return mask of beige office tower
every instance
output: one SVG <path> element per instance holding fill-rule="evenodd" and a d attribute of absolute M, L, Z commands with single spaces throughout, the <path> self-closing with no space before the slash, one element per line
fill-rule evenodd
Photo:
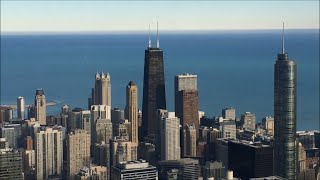
<path fill-rule="evenodd" d="M 25 102 L 24 97 L 20 96 L 17 98 L 17 113 L 18 119 L 24 120 L 24 119 L 25 111 L 24 113 L 25 107 Z"/>
<path fill-rule="evenodd" d="M 114 139 L 110 141 L 111 149 L 110 157 L 112 166 L 116 166 L 120 162 L 136 160 L 138 158 L 131 156 L 136 154 L 133 154 L 132 143 L 120 137 L 115 137 Z"/>
<path fill-rule="evenodd" d="M 75 179 L 75 174 L 84 166 L 89 166 L 90 164 L 90 135 L 87 131 L 83 130 L 77 129 L 68 134 L 67 139 L 67 169 L 68 179 L 73 180 Z"/>
<path fill-rule="evenodd" d="M 61 127 L 55 126 L 53 127 L 44 127 L 40 128 L 36 134 L 36 143 L 35 141 L 36 147 L 36 178 L 37 180 L 41 180 L 48 179 L 48 177 L 52 175 L 57 176 L 61 176 L 63 169 L 63 142 L 62 131 Z"/>
<path fill-rule="evenodd" d="M 176 117 L 174 112 L 167 112 L 166 109 L 164 115 L 166 116 L 162 117 L 160 129 L 161 143 L 161 160 L 176 160 L 181 158 L 180 139 L 180 119 Z"/>
<path fill-rule="evenodd" d="M 46 125 L 46 99 L 44 93 L 45 92 L 41 89 L 37 89 L 36 91 L 35 102 L 35 117 L 38 122 L 42 125 Z"/>
<path fill-rule="evenodd" d="M 111 106 L 111 91 L 110 76 L 108 72 L 106 75 L 102 72 L 101 75 L 97 72 L 95 78 L 95 86 L 92 90 L 91 96 L 88 101 L 88 106 L 90 107 L 93 105 L 104 105 Z"/>
<path fill-rule="evenodd" d="M 184 131 L 184 140 L 185 138 L 184 147 L 184 156 L 187 157 L 193 157 L 197 155 L 196 152 L 197 142 L 196 135 L 197 133 L 196 128 L 194 124 L 190 124 L 192 125 L 186 125 Z"/>
<path fill-rule="evenodd" d="M 97 119 L 95 122 L 94 128 L 93 137 L 94 142 L 92 143 L 99 143 L 103 141 L 107 143 L 109 143 L 110 139 L 114 138 L 113 137 L 113 133 L 111 120 L 109 119 Z"/>
<path fill-rule="evenodd" d="M 269 116 L 270 117 L 267 117 L 263 118 L 262 123 L 264 127 L 264 128 L 267 132 L 267 134 L 272 135 L 274 135 L 274 118 L 273 118 Z"/>
<path fill-rule="evenodd" d="M 256 119 L 254 114 L 250 112 L 245 112 L 245 113 L 241 115 L 241 121 L 240 119 L 243 128 L 249 130 L 255 130 L 255 125 Z"/>
<path fill-rule="evenodd" d="M 130 123 L 131 121 L 131 129 L 129 134 L 131 134 L 129 138 L 129 140 L 133 143 L 139 144 L 138 143 L 138 90 L 136 85 L 131 81 L 130 81 L 126 88 L 126 99 L 125 118 L 128 119 Z"/>
<path fill-rule="evenodd" d="M 226 108 L 222 109 L 222 117 L 225 119 L 232 120 L 236 120 L 236 113 L 234 108 L 230 107 L 228 108 Z"/>

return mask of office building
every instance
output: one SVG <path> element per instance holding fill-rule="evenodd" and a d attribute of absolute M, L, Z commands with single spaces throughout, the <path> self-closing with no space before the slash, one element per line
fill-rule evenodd
<path fill-rule="evenodd" d="M 22 159 L 21 152 L 18 151 L 11 148 L 9 148 L 8 144 L 5 139 L 6 138 L 0 138 L 0 179 L 8 179 L 6 180 L 12 179 L 19 180 L 23 180 L 22 165 Z"/>
<path fill-rule="evenodd" d="M 155 144 L 154 144 L 147 142 L 143 142 L 139 144 L 138 149 L 138 159 L 144 159 L 152 165 L 154 165 L 155 166 L 159 160 L 159 153 L 156 152 L 156 148 Z"/>
<path fill-rule="evenodd" d="M 234 108 L 230 107 L 228 108 L 226 108 L 222 109 L 222 117 L 225 119 L 232 120 L 236 120 L 236 113 Z"/>
<path fill-rule="evenodd" d="M 68 118 L 69 116 L 69 121 L 67 129 L 69 133 L 70 132 L 73 130 L 80 129 L 81 125 L 82 118 L 82 114 L 81 114 L 83 110 L 82 108 L 77 107 L 75 108 L 70 112 Z"/>
<path fill-rule="evenodd" d="M 243 128 L 249 130 L 255 130 L 255 121 L 256 123 L 255 115 L 253 113 L 249 112 L 245 112 L 245 113 L 241 115 L 241 119 L 240 121 Z"/>
<path fill-rule="evenodd" d="M 161 161 L 158 163 L 159 175 L 159 179 L 166 179 L 167 175 L 168 172 L 172 169 L 177 169 L 178 171 L 178 179 L 189 180 L 193 180 L 198 179 L 198 178 L 200 174 L 200 168 L 199 161 L 194 159 L 188 158 L 181 158 L 183 159 L 175 160 L 167 160 Z"/>
<path fill-rule="evenodd" d="M 149 38 L 149 47 L 145 50 L 144 69 L 143 94 L 142 115 L 142 129 L 141 136 L 140 140 L 141 140 L 148 135 L 156 134 L 157 124 L 157 117 L 156 113 L 157 109 L 166 109 L 166 99 L 165 88 L 164 69 L 163 54 L 163 50 L 159 48 L 159 42 L 157 39 L 157 46 L 152 48 L 150 37 Z"/>
<path fill-rule="evenodd" d="M 133 143 L 137 144 L 137 146 L 139 142 L 138 141 L 138 90 L 136 85 L 131 81 L 130 81 L 126 88 L 126 103 L 125 114 L 125 118 L 128 119 L 131 124 L 130 134 L 129 140 Z"/>
<path fill-rule="evenodd" d="M 34 177 L 34 175 L 36 164 L 35 150 L 30 150 L 24 149 L 22 152 L 22 164 L 23 172 L 26 178 L 27 177 Z"/>
<path fill-rule="evenodd" d="M 112 107 L 111 106 L 111 88 L 110 77 L 109 73 L 105 74 L 102 71 L 101 75 L 97 72 L 95 76 L 95 85 L 91 92 L 91 97 L 88 98 L 88 108 L 89 110 L 92 105 L 104 105 Z"/>
<path fill-rule="evenodd" d="M 298 176 L 303 173 L 303 170 L 304 172 L 307 168 L 306 167 L 306 153 L 304 148 L 302 144 L 300 143 L 297 145 L 299 146 L 298 149 L 298 167 L 297 172 Z"/>
<path fill-rule="evenodd" d="M 203 166 L 203 178 L 206 180 L 210 178 L 218 179 L 225 177 L 226 173 L 226 171 L 225 166 L 221 163 L 223 162 L 217 161 L 213 161 L 215 162 L 206 162 L 205 166 Z"/>
<path fill-rule="evenodd" d="M 82 112 L 81 110 L 80 118 L 81 116 L 80 121 L 80 125 L 79 129 L 83 129 L 84 130 L 90 135 L 91 135 L 91 111 L 89 110 L 83 110 Z"/>
<path fill-rule="evenodd" d="M 94 128 L 93 137 L 94 142 L 92 143 L 99 143 L 103 141 L 107 143 L 109 142 L 109 140 L 113 138 L 112 124 L 110 119 L 97 119 L 95 122 Z"/>
<path fill-rule="evenodd" d="M 46 125 L 46 98 L 42 89 L 38 89 L 36 90 L 35 101 L 35 119 L 42 125 Z"/>
<path fill-rule="evenodd" d="M 218 138 L 220 139 L 216 139 L 215 144 L 215 155 L 216 153 L 215 159 L 218 161 L 222 162 L 222 164 L 226 167 L 224 168 L 229 169 L 228 164 L 228 143 L 229 139 L 225 138 Z"/>
<path fill-rule="evenodd" d="M 248 141 L 244 141 L 228 140 L 228 168 L 233 171 L 236 177 L 243 179 L 247 179 L 255 177 L 256 178 L 268 176 L 273 176 L 273 147 L 268 145 L 263 145 L 259 142 L 255 143 L 252 143 Z"/>
<path fill-rule="evenodd" d="M 11 107 L 7 106 L 0 106 L 0 123 L 7 122 L 11 122 L 11 121 L 13 118 L 13 109 Z"/>
<path fill-rule="evenodd" d="M 69 133 L 67 137 L 67 166 L 67 173 L 68 179 L 72 179 L 71 180 L 75 179 L 75 174 L 84 166 L 89 166 L 90 164 L 90 135 L 87 131 L 78 129 L 76 129 Z"/>
<path fill-rule="evenodd" d="M 120 137 L 116 137 L 110 141 L 111 152 L 110 155 L 111 162 L 111 166 L 115 166 L 121 162 L 128 161 L 132 161 L 137 159 L 138 158 L 133 156 L 136 155 L 133 153 L 132 144 L 131 142 L 124 139 Z"/>
<path fill-rule="evenodd" d="M 297 88 L 297 82 L 296 78 L 297 74 L 297 67 L 295 61 L 289 59 L 287 54 L 284 49 L 284 35 L 282 35 L 282 52 L 278 54 L 276 62 L 274 66 L 274 163 L 274 171 L 275 175 L 289 179 L 296 180 L 296 158 L 297 154 L 296 143 L 296 117 L 297 95 L 296 96 Z"/>
<path fill-rule="evenodd" d="M 0 128 L 0 138 L 5 138 L 9 145 L 9 148 L 17 149 L 21 147 L 22 147 L 22 140 L 23 142 L 22 135 L 22 128 L 20 124 L 5 124 L 1 127 Z"/>
<path fill-rule="evenodd" d="M 315 131 L 314 134 L 315 149 L 316 148 L 320 148 L 320 131 Z"/>
<path fill-rule="evenodd" d="M 234 120 L 230 120 L 224 119 L 221 117 L 220 117 L 212 124 L 213 126 L 213 127 L 221 131 L 222 133 L 222 137 L 225 138 L 236 138 L 236 122 Z"/>
<path fill-rule="evenodd" d="M 315 132 L 318 132 L 316 131 L 297 131 L 296 133 L 296 137 L 303 146 L 306 149 L 310 149 L 315 148 Z"/>
<path fill-rule="evenodd" d="M 161 155 L 161 160 L 176 160 L 181 158 L 180 139 L 180 119 L 176 117 L 174 112 L 168 112 L 165 110 L 166 111 L 165 115 L 167 116 L 162 117 L 162 120 L 160 120 L 161 124 L 159 128 L 160 130 L 160 134 L 159 134 L 161 141 L 160 139 Z"/>
<path fill-rule="evenodd" d="M 17 113 L 18 119 L 24 120 L 25 116 L 25 102 L 24 97 L 20 96 L 17 98 Z"/>
<path fill-rule="evenodd" d="M 109 171 L 107 167 L 103 166 L 92 165 L 90 166 L 91 172 L 91 174 L 92 180 L 108 180 L 110 179 L 108 171 Z"/>
<path fill-rule="evenodd" d="M 50 177 L 48 176 L 61 176 L 63 168 L 63 135 L 62 128 L 60 127 L 55 126 L 53 127 L 41 127 L 36 134 L 35 142 L 36 152 L 36 179 L 39 180 L 46 179 Z"/>
<path fill-rule="evenodd" d="M 184 132 L 184 146 L 183 144 L 184 152 L 184 157 L 193 157 L 197 156 L 197 133 L 196 128 L 194 124 L 188 125 L 188 123 L 185 127 Z"/>
<path fill-rule="evenodd" d="M 114 137 L 117 136 L 121 137 L 127 140 L 128 142 L 129 140 L 129 133 L 131 129 L 131 123 L 128 122 L 128 120 L 124 120 L 124 121 L 118 123 L 115 127 L 114 132 L 113 130 L 113 135 Z"/>
<path fill-rule="evenodd" d="M 274 133 L 274 117 L 273 119 L 270 115 L 269 117 L 264 117 L 262 120 L 262 124 L 268 135 L 272 135 L 273 137 Z"/>
<path fill-rule="evenodd" d="M 99 143 L 97 143 L 94 145 L 93 162 L 98 165 L 101 166 L 111 167 L 110 166 L 110 143 L 106 143 L 103 141 Z"/>
<path fill-rule="evenodd" d="M 124 111 L 116 107 L 115 108 L 111 110 L 111 119 L 113 126 L 113 130 L 115 130 L 115 126 L 124 119 Z"/>
<path fill-rule="evenodd" d="M 92 122 L 94 122 L 98 119 L 109 119 L 110 121 L 111 117 L 111 111 L 110 106 L 104 105 L 92 105 L 90 109 L 91 109 L 91 116 Z"/>
<path fill-rule="evenodd" d="M 146 180 L 146 179 L 150 180 L 154 180 L 158 179 L 158 173 L 156 167 L 149 165 L 149 163 L 144 160 L 140 160 L 136 161 L 120 162 L 117 166 L 112 168 L 111 179 L 114 180 L 124 180 L 128 179 L 141 180 Z"/>

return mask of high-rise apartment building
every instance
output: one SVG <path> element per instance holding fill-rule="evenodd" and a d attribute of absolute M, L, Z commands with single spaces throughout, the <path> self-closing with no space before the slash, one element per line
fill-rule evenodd
<path fill-rule="evenodd" d="M 125 118 L 129 120 L 131 123 L 130 135 L 129 140 L 133 143 L 137 144 L 139 143 L 138 140 L 138 90 L 136 85 L 131 81 L 130 81 L 126 88 L 126 103 L 125 114 Z"/>
<path fill-rule="evenodd" d="M 90 164 L 90 135 L 87 131 L 78 129 L 76 129 L 69 133 L 67 137 L 67 152 L 66 150 L 67 156 L 67 173 L 68 179 L 73 180 L 75 179 L 75 175 L 82 167 L 91 165 Z"/>
<path fill-rule="evenodd" d="M 161 140 L 160 141 L 161 152 L 160 154 L 161 160 L 176 160 L 181 158 L 180 139 L 180 119 L 176 117 L 174 112 L 168 112 L 165 110 L 167 113 L 164 114 L 167 116 L 162 117 L 162 120 L 160 120 L 161 124 L 159 128 L 160 129 L 160 133 L 159 135 Z"/>
<path fill-rule="evenodd" d="M 60 127 L 55 126 L 53 127 L 44 127 L 40 128 L 36 134 L 35 142 L 36 150 L 36 179 L 39 180 L 46 179 L 50 176 L 61 176 L 63 168 L 63 141 L 62 128 Z"/>
<path fill-rule="evenodd" d="M 289 59 L 287 54 L 284 49 L 284 35 L 282 35 L 282 52 L 278 54 L 276 62 L 274 66 L 274 164 L 274 174 L 289 179 L 296 180 L 296 161 L 297 157 L 296 134 L 296 124 L 297 88 L 297 66 L 295 61 Z"/>
<path fill-rule="evenodd" d="M 20 96 L 17 98 L 17 113 L 18 119 L 24 120 L 25 116 L 25 102 L 24 97 Z"/>
<path fill-rule="evenodd" d="M 151 47 L 151 41 L 149 37 L 149 46 L 145 51 L 144 70 L 143 93 L 142 116 L 142 129 L 141 140 L 148 135 L 152 135 L 156 134 L 157 124 L 157 117 L 156 113 L 157 109 L 166 109 L 165 81 L 164 76 L 163 50 L 159 48 L 159 42 L 157 39 L 157 47 Z"/>
<path fill-rule="evenodd" d="M 38 89 L 36 90 L 35 101 L 35 117 L 38 122 L 42 125 L 46 125 L 46 98 L 42 89 Z"/>
<path fill-rule="evenodd" d="M 92 88 L 91 97 L 89 97 L 88 102 L 88 108 L 91 109 L 89 108 L 93 105 L 106 105 L 111 107 L 111 88 L 110 77 L 109 73 L 105 74 L 102 71 L 101 76 L 97 71 L 95 78 L 95 86 L 96 87 Z"/>
<path fill-rule="evenodd" d="M 243 128 L 249 130 L 255 130 L 255 121 L 256 123 L 255 115 L 253 113 L 249 112 L 245 112 L 245 113 L 241 115 L 241 119 L 240 121 L 242 125 Z"/>

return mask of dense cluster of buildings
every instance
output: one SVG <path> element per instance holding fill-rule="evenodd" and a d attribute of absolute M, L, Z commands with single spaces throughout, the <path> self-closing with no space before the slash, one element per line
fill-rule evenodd
<path fill-rule="evenodd" d="M 86 109 L 64 105 L 61 109 L 61 113 L 55 116 L 47 116 L 46 109 L 46 96 L 42 89 L 36 90 L 34 105 L 25 108 L 24 97 L 17 97 L 17 117 L 13 117 L 13 109 L 8 107 L 2 107 L 0 115 L 0 179 L 54 180 L 58 179 L 85 180 L 111 179 L 115 180 L 134 179 L 202 180 L 265 179 L 292 179 L 307 180 L 320 179 L 319 164 L 320 131 L 304 132 L 296 131 L 296 66 L 294 61 L 288 59 L 288 54 L 282 50 L 275 64 L 274 91 L 274 117 L 264 117 L 259 124 L 254 114 L 250 112 L 244 112 L 238 117 L 235 109 L 231 107 L 222 109 L 221 115 L 214 117 L 206 117 L 199 109 L 197 75 L 189 74 L 176 75 L 174 81 L 174 112 L 169 112 L 166 107 L 166 94 L 164 74 L 163 51 L 159 47 L 159 39 L 156 47 L 152 47 L 149 38 L 149 46 L 145 51 L 145 60 L 143 86 L 142 111 L 139 110 L 138 99 L 138 86 L 131 80 L 126 87 L 126 106 L 122 109 L 111 107 L 111 74 L 95 74 L 95 83 L 88 101 L 88 105 Z"/>

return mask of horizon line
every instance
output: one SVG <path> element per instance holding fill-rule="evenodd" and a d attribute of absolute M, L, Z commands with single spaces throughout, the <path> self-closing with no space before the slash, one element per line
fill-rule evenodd
<path fill-rule="evenodd" d="M 21 30 L 23 31 L 2 31 L 1 30 L 0 35 L 37 35 L 37 34 L 41 35 L 60 34 L 147 34 L 145 33 L 149 31 L 147 30 L 72 30 L 50 31 L 25 31 Z M 186 30 L 181 29 L 173 30 L 164 29 L 160 31 L 160 34 L 181 33 L 181 34 L 186 33 L 200 33 L 221 32 L 223 31 L 228 32 L 239 32 L 260 31 L 278 31 L 283 29 L 281 28 L 277 28 L 275 29 L 204 29 L 206 30 L 200 29 L 184 29 Z M 290 31 L 295 30 L 293 31 L 302 30 L 320 30 L 320 28 L 292 28 L 290 29 L 286 29 L 286 31 Z"/>

